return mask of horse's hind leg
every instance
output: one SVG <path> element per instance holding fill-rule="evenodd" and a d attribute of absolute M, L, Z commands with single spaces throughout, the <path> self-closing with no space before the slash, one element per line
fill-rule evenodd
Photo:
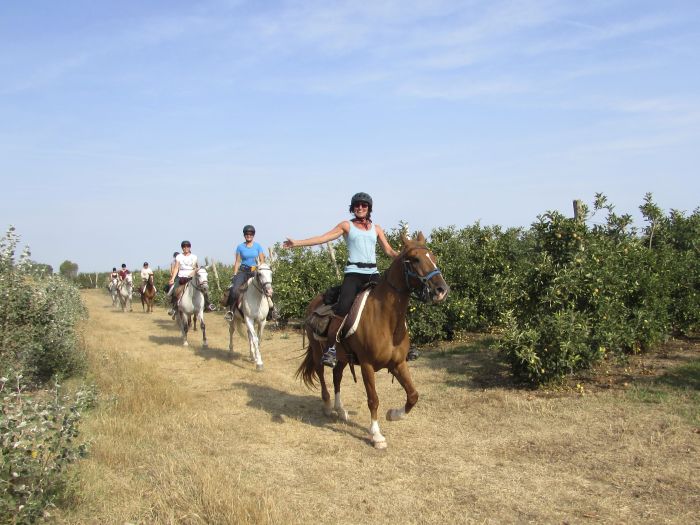
<path fill-rule="evenodd" d="M 334 409 L 340 419 L 344 422 L 348 422 L 348 415 L 347 411 L 344 407 L 342 402 L 340 390 L 343 374 L 346 364 L 345 362 L 340 362 L 333 368 L 334 397 Z"/>
<path fill-rule="evenodd" d="M 236 321 L 233 320 L 229 321 L 229 351 L 233 352 L 234 348 L 233 347 L 233 340 L 235 329 L 235 322 Z"/>
<path fill-rule="evenodd" d="M 196 325 L 196 318 L 199 317 L 200 322 L 200 326 L 202 333 L 203 342 L 202 343 L 203 347 L 207 347 L 208 345 L 207 339 L 206 336 L 206 326 L 205 326 L 203 314 L 200 313 L 198 316 L 195 316 L 195 327 Z"/>
<path fill-rule="evenodd" d="M 323 412 L 328 418 L 333 414 L 333 406 L 325 378 L 325 367 L 321 361 L 322 349 L 321 344 L 309 335 L 309 348 L 312 353 L 315 371 L 318 378 L 321 389 L 321 393 L 323 405 Z"/>
<path fill-rule="evenodd" d="M 371 418 L 371 423 L 369 431 L 369 438 L 373 445 L 377 449 L 383 449 L 387 447 L 386 440 L 381 433 L 378 422 L 377 415 L 379 403 L 379 399 L 376 391 L 375 380 L 375 371 L 371 364 L 363 363 L 361 369 L 367 395 L 368 409 L 369 407 Z"/>
<path fill-rule="evenodd" d="M 391 371 L 404 389 L 406 393 L 406 405 L 402 408 L 394 408 L 387 410 L 386 419 L 390 421 L 396 421 L 404 418 L 416 404 L 419 396 L 417 391 L 414 386 L 406 360 L 404 361 L 391 370 Z"/>

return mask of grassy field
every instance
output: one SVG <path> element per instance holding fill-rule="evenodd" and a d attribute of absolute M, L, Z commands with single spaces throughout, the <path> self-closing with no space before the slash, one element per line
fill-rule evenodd
<path fill-rule="evenodd" d="M 258 373 L 247 359 L 247 342 L 237 337 L 235 353 L 229 353 L 227 326 L 219 313 L 206 317 L 210 347 L 202 350 L 200 333 L 190 334 L 190 348 L 182 347 L 175 325 L 160 308 L 153 314 L 116 312 L 102 291 L 85 291 L 84 298 L 91 314 L 85 328 L 91 373 L 100 393 L 100 406 L 84 416 L 83 435 L 91 444 L 89 457 L 76 466 L 71 496 L 53 516 L 61 523 L 635 523 L 700 523 L 700 344 L 678 340 L 652 356 L 636 357 L 623 364 L 611 364 L 555 389 L 533 391 L 512 385 L 507 370 L 480 337 L 425 352 L 411 367 L 421 400 L 405 421 L 379 423 L 389 444 L 386 451 L 375 451 L 366 438 L 369 418 L 363 386 L 346 373 L 342 397 L 351 417 L 348 424 L 323 416 L 319 392 L 308 390 L 293 378 L 302 351 L 299 333 L 269 331 L 261 346 L 266 371 Z M 381 412 L 404 405 L 404 392 L 384 371 L 377 376 Z"/>

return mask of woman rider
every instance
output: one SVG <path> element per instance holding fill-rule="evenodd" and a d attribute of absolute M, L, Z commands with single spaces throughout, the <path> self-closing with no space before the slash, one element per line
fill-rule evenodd
<path fill-rule="evenodd" d="M 352 196 L 349 210 L 355 218 L 343 221 L 325 234 L 302 240 L 294 240 L 288 237 L 282 246 L 287 248 L 318 245 L 332 241 L 343 235 L 348 247 L 348 262 L 346 266 L 339 299 L 334 308 L 334 315 L 329 325 L 328 334 L 328 346 L 324 352 L 322 360 L 324 365 L 334 367 L 337 362 L 335 344 L 338 330 L 345 316 L 349 311 L 356 295 L 366 283 L 379 281 L 379 275 L 376 264 L 376 245 L 378 241 L 385 254 L 393 258 L 399 255 L 389 244 L 382 228 L 371 221 L 372 199 L 367 193 L 361 192 Z"/>
<path fill-rule="evenodd" d="M 232 278 L 227 304 L 229 311 L 225 315 L 225 319 L 229 321 L 234 318 L 232 312 L 234 310 L 237 303 L 239 291 L 242 284 L 255 275 L 256 267 L 260 264 L 265 262 L 264 250 L 260 244 L 254 241 L 256 231 L 253 225 L 246 225 L 243 229 L 244 241 L 237 246 L 235 251 L 234 274 Z"/>

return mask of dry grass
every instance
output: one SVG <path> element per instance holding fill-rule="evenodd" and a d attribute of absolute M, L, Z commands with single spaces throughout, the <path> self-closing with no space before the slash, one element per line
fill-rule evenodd
<path fill-rule="evenodd" d="M 259 374 L 240 354 L 247 355 L 246 343 L 239 338 L 236 356 L 228 355 L 227 326 L 219 314 L 208 316 L 210 349 L 199 349 L 200 333 L 191 335 L 189 348 L 181 347 L 174 324 L 160 309 L 152 314 L 113 312 L 107 295 L 90 291 L 83 295 L 91 312 L 86 332 L 92 371 L 101 393 L 101 407 L 88 415 L 82 430 L 92 443 L 90 456 L 77 467 L 78 481 L 71 510 L 62 509 L 57 521 L 71 523 L 458 523 L 691 523 L 700 521 L 698 391 L 669 385 L 667 389 L 629 380 L 615 388 L 594 388 L 594 382 L 583 383 L 583 395 L 574 388 L 547 393 L 514 388 L 495 357 L 477 341 L 426 354 L 411 368 L 422 399 L 406 421 L 380 424 L 389 444 L 388 451 L 376 452 L 366 440 L 368 417 L 363 387 L 346 375 L 343 392 L 351 420 L 348 425 L 322 416 L 320 396 L 293 380 L 302 341 L 297 334 L 269 333 L 262 346 L 265 371 Z M 403 405 L 404 391 L 383 372 L 377 379 L 382 410 Z M 697 346 L 677 356 L 698 359 Z M 665 395 L 647 397 L 656 388 Z"/>

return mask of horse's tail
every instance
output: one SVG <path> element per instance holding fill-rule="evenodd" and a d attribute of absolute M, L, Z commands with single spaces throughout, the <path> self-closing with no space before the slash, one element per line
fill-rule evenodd
<path fill-rule="evenodd" d="M 316 367 L 313 354 L 312 341 L 310 340 L 307 346 L 306 352 L 302 362 L 297 370 L 295 374 L 295 378 L 300 378 L 307 387 L 311 388 L 315 387 L 317 380 Z"/>
<path fill-rule="evenodd" d="M 295 378 L 300 378 L 307 387 L 312 388 L 316 385 L 318 377 L 314 360 L 314 350 L 313 346 L 315 342 L 311 334 L 304 327 L 302 328 L 307 335 L 308 343 L 303 361 L 295 373 Z M 306 311 L 306 317 L 308 318 L 311 313 L 316 308 L 323 302 L 323 295 L 317 295 L 310 303 Z"/>

